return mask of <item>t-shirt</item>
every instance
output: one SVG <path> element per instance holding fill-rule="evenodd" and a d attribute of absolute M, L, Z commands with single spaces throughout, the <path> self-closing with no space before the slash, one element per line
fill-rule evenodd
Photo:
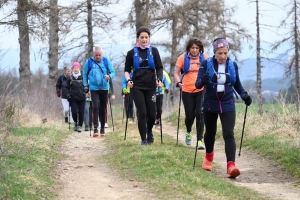
<path fill-rule="evenodd" d="M 202 91 L 205 88 L 203 87 L 200 89 L 196 89 L 195 84 L 197 79 L 198 73 L 200 67 L 200 63 L 199 60 L 190 58 L 190 67 L 189 69 L 194 71 L 189 72 L 184 75 L 182 82 L 184 84 L 182 87 L 182 91 L 191 93 L 191 92 L 193 93 Z M 180 55 L 177 61 L 176 66 L 184 70 L 184 54 Z M 203 58 L 208 59 L 208 55 L 205 54 Z"/>

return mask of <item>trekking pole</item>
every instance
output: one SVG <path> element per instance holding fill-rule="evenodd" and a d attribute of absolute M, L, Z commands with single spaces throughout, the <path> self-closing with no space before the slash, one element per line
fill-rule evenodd
<path fill-rule="evenodd" d="M 200 106 L 200 118 L 198 126 L 197 135 L 196 144 L 195 151 L 194 160 L 193 169 L 195 169 L 196 157 L 197 157 L 198 145 L 198 132 L 200 128 L 203 118 L 202 107 L 203 107 L 204 97 L 205 91 L 206 90 L 202 91 L 202 96 Z M 203 133 L 203 128 L 202 130 L 202 135 Z"/>
<path fill-rule="evenodd" d="M 128 123 L 129 109 L 129 103 L 128 103 L 126 111 L 126 118 L 125 133 L 124 140 L 126 140 L 127 127 Z M 128 98 L 129 101 L 127 102 L 130 102 L 131 94 L 130 92 L 129 94 L 129 98 L 128 96 L 129 100 Z"/>
<path fill-rule="evenodd" d="M 244 118 L 243 126 L 241 140 L 240 144 L 239 155 L 238 153 L 239 157 L 240 157 L 242 145 L 243 137 L 244 133 L 245 123 L 246 119 L 247 111 L 248 106 L 246 105 L 245 113 Z"/>
<path fill-rule="evenodd" d="M 122 124 L 123 125 L 124 118 L 125 106 L 125 101 L 126 95 L 124 95 L 123 104 L 123 111 Z"/>
<path fill-rule="evenodd" d="M 69 125 L 69 132 L 70 130 L 70 117 L 71 113 L 70 115 L 71 111 L 71 106 L 69 101 L 69 117 L 68 121 Z"/>
<path fill-rule="evenodd" d="M 92 101 L 90 101 L 89 114 L 89 123 L 90 133 L 90 137 L 91 137 L 92 123 Z"/>
<path fill-rule="evenodd" d="M 161 140 L 161 144 L 163 144 L 162 129 L 162 114 L 161 112 L 160 121 L 160 128 Z M 162 101 L 163 95 L 160 95 L 159 98 L 159 99 L 160 102 L 159 102 L 161 109 L 162 112 Z M 161 90 L 162 92 L 162 89 Z"/>
<path fill-rule="evenodd" d="M 112 123 L 113 129 L 114 132 L 114 127 L 113 116 L 111 102 L 109 97 L 109 102 L 111 114 Z"/>
<path fill-rule="evenodd" d="M 165 96 L 167 96 L 166 99 L 166 104 L 168 115 L 168 122 L 170 119 L 170 114 L 168 101 L 169 99 L 169 93 Z"/>
<path fill-rule="evenodd" d="M 181 101 L 182 93 L 182 89 L 180 89 L 180 93 L 179 106 L 178 117 L 177 132 L 177 146 L 178 144 L 178 139 L 179 131 L 179 127 L 180 113 Z"/>

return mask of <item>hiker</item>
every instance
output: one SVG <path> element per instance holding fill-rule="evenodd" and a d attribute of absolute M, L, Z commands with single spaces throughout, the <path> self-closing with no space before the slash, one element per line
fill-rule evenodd
<path fill-rule="evenodd" d="M 108 94 L 107 98 L 108 97 L 106 105 L 105 114 L 105 123 L 104 127 L 107 128 L 109 127 L 107 122 L 108 116 L 108 109 L 110 99 L 111 101 L 115 100 L 115 97 L 113 83 L 111 78 L 108 83 L 109 87 Z"/>
<path fill-rule="evenodd" d="M 155 120 L 156 92 L 156 87 L 161 87 L 162 83 L 160 82 L 162 81 L 163 67 L 158 49 L 150 45 L 150 31 L 148 27 L 143 27 L 143 26 L 138 29 L 136 34 L 137 42 L 134 48 L 127 52 L 124 73 L 127 83 L 130 88 L 130 94 L 134 101 L 137 111 L 138 127 L 141 139 L 142 140 L 141 145 L 153 144 L 154 140 L 152 129 Z M 130 72 L 134 69 L 133 74 L 131 79 L 130 77 Z"/>
<path fill-rule="evenodd" d="M 66 92 L 67 76 L 68 78 L 71 74 L 71 67 L 67 66 L 65 67 L 64 68 L 64 73 L 60 76 L 59 77 L 56 84 L 56 88 L 57 96 L 60 97 L 61 97 L 61 101 L 63 106 L 63 114 L 65 119 L 65 123 L 72 123 L 73 121 L 70 111 L 70 107 L 69 103 L 67 99 L 67 90 Z M 70 115 L 70 119 L 69 117 Z"/>
<path fill-rule="evenodd" d="M 204 125 L 202 117 L 201 107 L 201 103 L 203 95 L 203 88 L 196 89 L 195 84 L 197 77 L 198 71 L 201 66 L 201 62 L 202 62 L 209 57 L 204 53 L 204 49 L 201 40 L 195 37 L 191 37 L 188 41 L 186 45 L 186 51 L 184 54 L 180 55 L 177 61 L 174 76 L 176 82 L 176 87 L 179 87 L 182 93 L 182 99 L 184 106 L 185 114 L 185 118 L 186 134 L 185 141 L 186 145 L 192 145 L 192 125 L 196 116 L 197 149 L 203 149 L 205 148 L 202 142 Z M 183 71 L 183 75 L 180 79 L 180 75 Z"/>
<path fill-rule="evenodd" d="M 160 129 L 161 117 L 162 113 L 163 97 L 164 93 L 167 95 L 170 89 L 170 85 L 169 87 L 170 82 L 170 78 L 166 78 L 169 77 L 168 74 L 163 71 L 162 87 L 160 88 L 157 87 L 156 90 L 156 113 L 155 128 Z"/>
<path fill-rule="evenodd" d="M 132 95 L 130 98 L 130 88 L 127 84 L 127 82 L 125 76 L 123 76 L 122 81 L 122 97 L 124 100 L 124 104 L 123 106 L 125 107 L 126 117 L 129 118 L 129 124 L 133 124 L 135 123 L 134 118 L 134 108 Z M 130 79 L 132 79 L 132 76 L 133 72 L 130 72 Z M 128 112 L 127 114 L 127 110 L 128 108 Z M 128 117 L 127 115 L 128 113 Z"/>
<path fill-rule="evenodd" d="M 66 85 L 68 96 L 68 101 L 70 102 L 73 120 L 74 120 L 74 131 L 82 132 L 82 126 L 84 117 L 84 113 L 86 101 L 86 96 L 84 88 L 82 76 L 80 71 L 81 67 L 79 62 L 74 62 L 72 66 L 72 73 L 70 77 L 68 77 L 67 82 L 67 87 Z"/>
<path fill-rule="evenodd" d="M 217 122 L 218 116 L 220 117 L 222 132 L 225 143 L 225 152 L 227 160 L 227 174 L 229 178 L 234 178 L 240 175 L 240 170 L 235 165 L 236 145 L 234 135 L 234 129 L 236 116 L 234 98 L 235 91 L 238 93 L 248 107 L 252 103 L 252 99 L 244 89 L 240 81 L 237 64 L 228 57 L 229 45 L 225 38 L 218 38 L 214 40 L 213 45 L 214 56 L 203 62 L 198 74 L 196 84 L 195 83 L 196 88 L 201 88 L 205 85 L 205 95 L 203 107 L 203 114 L 206 132 L 204 136 L 204 140 L 206 147 L 206 154 L 203 161 L 202 168 L 209 171 L 212 171 L 212 164 L 214 156 L 214 146 L 217 128 Z"/>
<path fill-rule="evenodd" d="M 99 124 L 98 115 L 101 123 L 100 130 L 100 135 L 105 137 L 105 132 L 104 128 L 105 124 L 105 113 L 108 96 L 108 86 L 107 82 L 115 76 L 115 70 L 110 60 L 103 56 L 103 52 L 100 46 L 96 46 L 93 51 L 94 56 L 88 59 L 85 64 L 83 72 L 83 78 L 85 90 L 86 93 L 91 92 L 92 105 L 94 118 L 93 120 L 94 128 L 94 132 L 93 137 L 98 137 L 99 133 L 98 128 Z"/>
<path fill-rule="evenodd" d="M 84 119 L 85 129 L 83 130 L 88 131 L 91 129 L 90 125 L 90 121 L 92 120 L 90 115 L 91 109 L 91 103 L 90 92 L 86 94 L 86 98 L 87 96 L 86 100 L 84 114 Z"/>

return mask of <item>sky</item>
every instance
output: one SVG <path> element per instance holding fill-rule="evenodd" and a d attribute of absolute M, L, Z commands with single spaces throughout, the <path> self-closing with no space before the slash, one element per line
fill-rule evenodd
<path fill-rule="evenodd" d="M 256 11 L 254 2 L 250 3 L 249 4 L 249 0 L 225 0 L 225 5 L 233 6 L 236 5 L 237 7 L 232 18 L 247 28 L 251 35 L 255 38 L 256 32 L 255 19 Z M 285 17 L 285 12 L 282 8 L 283 4 L 281 0 L 274 0 L 272 1 L 276 6 L 260 2 L 260 9 L 265 13 L 260 16 L 261 24 L 266 24 L 274 26 L 278 26 L 279 22 Z M 17 29 L 11 30 L 7 30 L 7 28 L 3 26 L 0 26 L 0 49 L 15 49 L 14 54 L 18 53 L 19 44 L 18 43 L 18 33 Z M 261 28 L 261 41 L 265 44 L 269 42 L 277 41 L 281 38 L 279 34 L 288 31 L 284 29 L 278 30 L 273 27 L 271 32 L 265 28 Z M 118 36 L 113 40 L 119 44 L 132 44 L 134 39 L 131 34 L 125 31 L 122 31 L 115 35 Z M 121 1 L 119 6 L 114 6 L 114 10 L 121 16 L 126 17 L 126 8 L 128 11 L 128 5 L 132 5 L 122 1 Z M 246 59 L 251 57 L 255 57 L 254 50 L 250 50 L 246 48 L 249 44 L 245 42 L 244 45 L 245 47 L 240 55 L 241 59 Z M 17 66 L 19 61 L 16 55 L 10 55 L 10 57 L 14 57 L 16 59 L 4 59 L 4 63 L 0 67 L 9 65 L 11 67 Z M 33 51 L 31 57 L 32 65 L 39 65 L 38 68 L 43 64 L 33 64 L 39 60 L 37 51 Z M 47 44 L 42 44 L 31 40 L 31 45 L 32 49 L 36 49 L 42 46 L 47 46 Z M 58 0 L 59 4 L 63 4 L 65 5 L 74 1 L 68 0 Z M 155 38 L 161 38 L 163 34 L 155 33 L 151 38 L 151 40 L 155 40 Z M 132 2 L 132 0 L 127 0 L 127 2 Z M 255 43 L 251 43 L 251 45 L 255 45 Z M 0 11 L 0 18 L 2 14 Z"/>

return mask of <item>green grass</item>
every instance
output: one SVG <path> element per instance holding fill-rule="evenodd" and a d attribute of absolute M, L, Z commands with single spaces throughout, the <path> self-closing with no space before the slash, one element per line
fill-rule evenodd
<path fill-rule="evenodd" d="M 52 172 L 52 167 L 56 161 L 63 158 L 63 155 L 57 152 L 56 148 L 60 146 L 62 141 L 67 135 L 67 131 L 58 131 L 54 129 L 44 128 L 21 127 L 13 130 L 12 134 L 5 143 L 5 148 L 7 151 L 8 156 L 2 157 L 0 160 L 0 174 L 1 178 L 0 187 L 0 199 L 4 198 L 11 199 L 52 199 L 55 194 L 51 188 L 55 183 Z"/>
<path fill-rule="evenodd" d="M 297 177 L 295 178 L 300 178 L 300 149 L 293 146 L 291 146 L 289 142 L 280 142 L 280 138 L 274 135 L 263 135 L 254 138 L 250 138 L 246 140 L 245 140 L 244 144 L 249 147 L 255 150 L 261 154 L 269 158 L 279 164 L 284 168 L 288 170 L 292 176 Z"/>
<path fill-rule="evenodd" d="M 181 145 L 176 146 L 176 141 L 171 137 L 166 134 L 163 138 L 164 143 L 161 145 L 159 135 L 155 133 L 156 139 L 155 144 L 144 147 L 140 145 L 140 139 L 135 128 L 128 132 L 126 141 L 124 141 L 124 131 L 116 131 L 112 134 L 107 134 L 105 141 L 107 145 L 111 148 L 111 153 L 104 156 L 104 162 L 110 163 L 113 167 L 117 169 L 122 176 L 127 179 L 133 179 L 141 183 L 144 189 L 148 187 L 151 192 L 154 192 L 159 199 L 267 199 L 256 192 L 246 188 L 237 186 L 226 178 L 219 178 L 212 174 L 201 169 L 200 160 L 196 165 L 196 167 L 193 171 L 194 149 Z M 198 156 L 203 158 L 203 152 L 199 152 Z"/>

